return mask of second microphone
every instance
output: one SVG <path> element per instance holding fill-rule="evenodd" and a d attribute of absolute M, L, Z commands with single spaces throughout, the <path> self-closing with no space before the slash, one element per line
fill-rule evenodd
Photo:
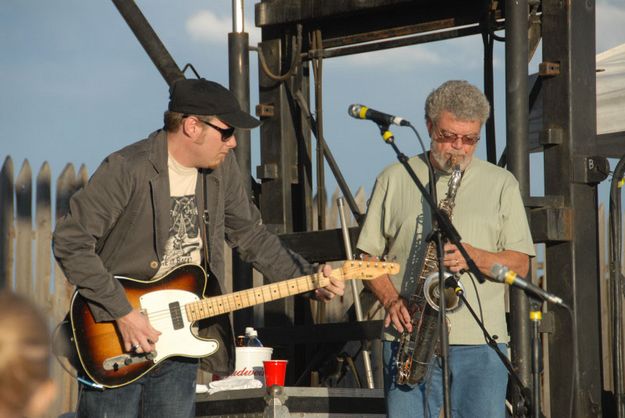
<path fill-rule="evenodd" d="M 400 117 L 391 115 L 371 109 L 363 105 L 357 104 L 353 104 L 348 107 L 348 114 L 353 117 L 357 119 L 365 119 L 370 120 L 382 125 L 390 125 L 392 124 L 400 126 L 410 126 L 410 122 Z"/>

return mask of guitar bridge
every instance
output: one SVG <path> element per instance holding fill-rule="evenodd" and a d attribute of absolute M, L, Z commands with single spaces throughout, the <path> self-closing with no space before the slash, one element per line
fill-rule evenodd
<path fill-rule="evenodd" d="M 105 359 L 102 364 L 103 369 L 107 371 L 117 371 L 125 367 L 129 366 L 133 364 L 140 363 L 148 361 L 152 361 L 156 356 L 156 351 L 148 353 L 142 354 L 124 354 L 117 356 Z"/>

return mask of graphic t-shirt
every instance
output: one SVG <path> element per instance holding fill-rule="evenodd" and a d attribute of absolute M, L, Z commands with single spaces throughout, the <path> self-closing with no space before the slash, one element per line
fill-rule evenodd
<path fill-rule="evenodd" d="M 162 276 L 178 265 L 189 263 L 200 264 L 201 256 L 202 242 L 198 224 L 198 210 L 195 198 L 195 191 L 198 172 L 196 168 L 191 168 L 181 165 L 169 154 L 168 161 L 170 192 L 170 213 L 171 222 L 163 259 L 156 277 Z"/>

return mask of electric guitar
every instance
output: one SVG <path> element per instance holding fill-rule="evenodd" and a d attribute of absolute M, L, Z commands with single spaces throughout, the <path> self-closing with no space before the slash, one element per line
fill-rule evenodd
<path fill-rule="evenodd" d="M 125 352 L 123 342 L 114 321 L 96 322 L 85 299 L 76 291 L 72 297 L 69 315 L 74 343 L 80 364 L 91 380 L 102 387 L 111 388 L 123 386 L 137 380 L 166 358 L 177 356 L 196 358 L 208 356 L 220 349 L 217 340 L 199 338 L 191 330 L 196 321 L 327 286 L 331 280 L 320 273 L 299 277 L 225 295 L 203 298 L 207 280 L 205 271 L 198 265 L 186 264 L 178 267 L 162 278 L 147 282 L 120 276 L 116 276 L 124 288 L 130 304 L 144 313 L 154 328 L 161 332 L 154 351 L 149 353 Z M 399 264 L 380 261 L 365 261 L 355 260 L 344 262 L 341 268 L 333 269 L 331 276 L 345 280 L 350 279 L 370 280 L 385 274 L 398 274 Z"/>

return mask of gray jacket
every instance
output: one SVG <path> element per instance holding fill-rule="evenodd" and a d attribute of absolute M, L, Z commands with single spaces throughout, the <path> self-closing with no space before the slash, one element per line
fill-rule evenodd
<path fill-rule="evenodd" d="M 111 320 L 126 315 L 132 309 L 119 282 L 112 276 L 121 275 L 139 280 L 149 280 L 158 271 L 165 247 L 171 222 L 169 214 L 170 201 L 166 131 L 158 130 L 148 137 L 108 156 L 98 168 L 85 187 L 71 197 L 68 214 L 57 222 L 53 238 L 54 255 L 68 279 L 90 303 L 91 310 L 97 321 Z M 250 263 L 272 281 L 312 273 L 312 266 L 302 258 L 284 247 L 277 236 L 269 232 L 261 222 L 259 211 L 247 197 L 235 157 L 232 152 L 217 169 L 200 171 L 196 189 L 196 201 L 200 217 L 200 228 L 205 225 L 205 234 L 208 238 L 208 260 L 203 261 L 209 272 L 209 287 L 213 293 L 220 293 L 224 286 L 224 241 L 237 250 L 242 259 Z M 209 370 L 216 372 L 226 372 L 232 369 L 232 333 L 227 316 L 223 315 L 201 325 L 201 336 L 219 339 L 225 349 L 206 359 Z M 204 209 L 204 199 L 208 207 Z"/>

